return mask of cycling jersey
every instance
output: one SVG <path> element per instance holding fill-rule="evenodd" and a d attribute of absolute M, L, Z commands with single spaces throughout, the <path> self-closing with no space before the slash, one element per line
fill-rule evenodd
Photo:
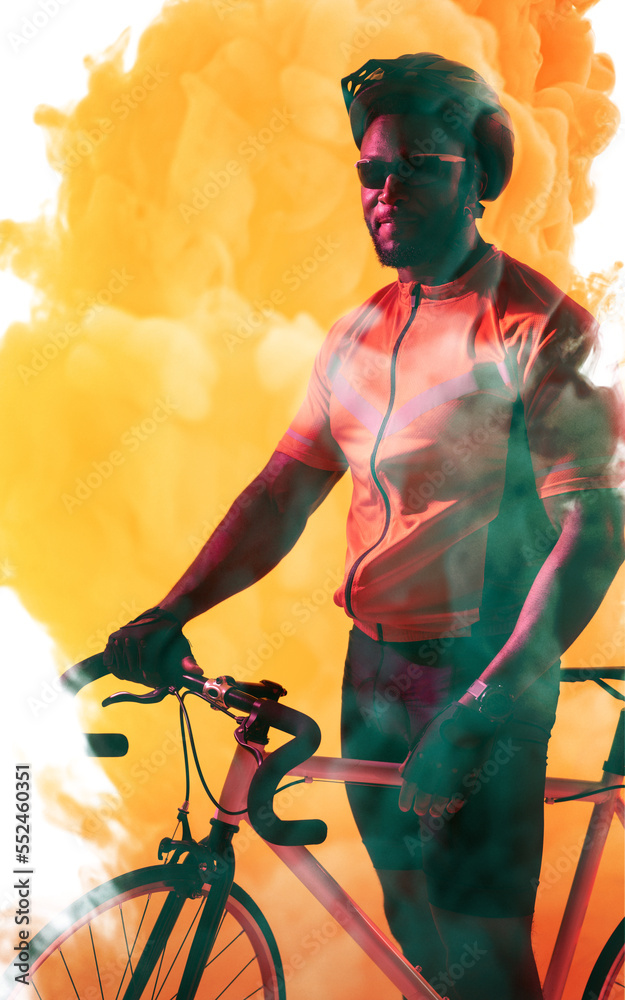
<path fill-rule="evenodd" d="M 348 517 L 345 578 L 334 599 L 367 635 L 393 642 L 447 635 L 468 635 L 481 629 L 502 633 L 512 628 L 532 580 L 556 537 L 538 499 L 573 491 L 619 485 L 613 466 L 614 406 L 612 390 L 593 387 L 579 372 L 597 337 L 594 319 L 543 276 L 490 245 L 480 260 L 457 279 L 435 287 L 394 281 L 333 326 L 317 357 L 305 401 L 277 449 L 321 470 L 351 470 L 354 488 Z"/>

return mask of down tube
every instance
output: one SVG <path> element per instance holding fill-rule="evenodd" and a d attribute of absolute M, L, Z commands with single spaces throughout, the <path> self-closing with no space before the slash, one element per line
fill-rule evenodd
<path fill-rule="evenodd" d="M 276 845 L 266 842 L 272 850 L 348 933 L 396 987 L 401 990 L 406 1000 L 441 1000 L 440 996 L 401 954 L 395 946 L 341 887 L 327 871 L 314 857 L 307 848 Z"/>

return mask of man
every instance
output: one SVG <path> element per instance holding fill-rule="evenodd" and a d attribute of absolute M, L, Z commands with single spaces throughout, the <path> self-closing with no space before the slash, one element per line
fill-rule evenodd
<path fill-rule="evenodd" d="M 190 650 L 179 628 L 192 618 L 262 577 L 291 549 L 308 518 L 348 467 L 353 479 L 345 579 L 334 598 L 353 620 L 343 688 L 343 745 L 346 756 L 403 762 L 400 798 L 389 790 L 349 789 L 350 805 L 382 885 L 388 922 L 404 950 L 441 993 L 467 1000 L 539 1000 L 541 991 L 531 950 L 530 929 L 542 847 L 542 811 L 546 750 L 557 698 L 558 658 L 594 614 L 622 558 L 622 520 L 614 466 L 616 409 L 612 392 L 594 386 L 579 370 L 592 351 L 596 334 L 594 320 L 546 279 L 483 241 L 475 225 L 483 199 L 496 199 L 511 175 L 513 151 L 511 121 L 490 87 L 472 69 L 429 53 L 370 62 L 342 82 L 355 142 L 365 221 L 381 264 L 397 269 L 398 278 L 333 326 L 317 358 L 305 402 L 264 470 L 244 492 L 188 570 L 160 605 L 110 637 L 106 655 L 118 676 L 158 683 L 157 658 L 175 667 Z"/>

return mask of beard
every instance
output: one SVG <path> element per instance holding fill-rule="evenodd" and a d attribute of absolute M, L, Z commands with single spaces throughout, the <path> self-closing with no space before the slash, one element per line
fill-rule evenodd
<path fill-rule="evenodd" d="M 458 206 L 451 216 L 447 214 L 438 224 L 429 222 L 425 232 L 412 238 L 398 239 L 391 245 L 383 245 L 378 232 L 365 217 L 365 221 L 379 262 L 384 266 L 398 269 L 424 266 L 440 255 L 442 249 L 454 251 L 463 249 L 465 242 L 466 220 L 462 206 Z"/>
<path fill-rule="evenodd" d="M 427 260 L 423 239 L 416 240 L 406 240 L 391 247 L 383 247 L 377 233 L 367 220 L 367 226 L 379 262 L 384 266 L 398 269 L 418 266 Z"/>

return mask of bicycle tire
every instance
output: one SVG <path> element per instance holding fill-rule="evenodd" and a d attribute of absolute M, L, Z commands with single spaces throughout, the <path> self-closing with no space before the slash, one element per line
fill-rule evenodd
<path fill-rule="evenodd" d="M 622 1000 L 625 995 L 624 981 L 625 977 L 625 919 L 615 929 L 602 950 L 591 973 L 583 995 L 583 1000 Z"/>
<path fill-rule="evenodd" d="M 138 870 L 115 878 L 84 895 L 62 912 L 33 938 L 30 947 L 30 985 L 14 982 L 19 971 L 12 964 L 3 979 L 2 1000 L 66 1000 L 121 1000 L 131 980 L 139 958 L 146 946 L 156 919 L 170 893 L 174 892 L 178 898 L 187 897 L 161 960 L 157 963 L 141 996 L 147 1000 L 171 1000 L 178 997 L 176 977 L 180 978 L 193 935 L 191 931 L 210 896 L 211 887 L 206 883 L 198 894 L 198 879 L 181 865 L 159 865 Z M 280 955 L 271 929 L 259 908 L 244 890 L 233 883 L 219 932 L 196 994 L 197 1000 L 249 1000 L 285 1000 L 285 988 Z"/>

